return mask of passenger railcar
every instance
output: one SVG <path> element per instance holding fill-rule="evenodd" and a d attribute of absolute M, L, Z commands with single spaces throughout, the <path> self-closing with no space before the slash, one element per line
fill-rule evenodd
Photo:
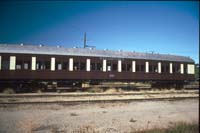
<path fill-rule="evenodd" d="M 165 54 L 146 53 L 118 51 L 104 50 L 98 50 L 90 48 L 66 48 L 58 46 L 56 47 L 51 46 L 15 44 L 0 44 L 0 89 L 4 91 L 7 87 L 16 91 L 25 88 L 41 88 L 45 89 L 52 88 L 64 87 L 88 81 L 136 81 L 144 81 L 161 82 L 167 84 L 174 83 L 181 84 L 187 81 L 194 81 L 194 60 L 188 57 Z"/>

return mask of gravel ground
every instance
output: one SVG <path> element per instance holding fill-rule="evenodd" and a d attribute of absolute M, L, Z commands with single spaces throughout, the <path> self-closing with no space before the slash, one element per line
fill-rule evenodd
<path fill-rule="evenodd" d="M 155 127 L 164 128 L 175 122 L 199 122 L 199 101 L 196 97 L 195 99 L 190 99 L 171 101 L 164 100 L 160 101 L 136 101 L 128 103 L 119 102 L 115 103 L 100 103 L 72 105 L 58 105 L 54 104 L 44 105 L 8 105 L 6 106 L 0 105 L 0 132 L 5 133 L 11 133 L 32 132 L 36 133 L 71 132 L 75 133 L 94 132 L 94 131 L 102 133 L 125 132 L 144 130 L 149 129 Z"/>

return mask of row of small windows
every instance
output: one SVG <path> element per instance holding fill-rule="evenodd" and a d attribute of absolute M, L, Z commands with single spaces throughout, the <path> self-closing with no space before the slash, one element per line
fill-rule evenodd
<path fill-rule="evenodd" d="M 15 69 L 18 70 L 22 70 L 20 69 L 26 70 L 30 70 L 31 68 L 31 61 L 24 61 L 16 59 L 16 64 Z M 51 61 L 46 61 L 38 60 L 40 61 L 36 61 L 36 70 L 50 70 L 51 68 Z M 84 62 L 85 61 L 74 60 L 73 63 L 73 71 L 86 71 L 86 65 L 87 67 L 86 61 Z M 69 62 L 67 61 L 55 61 L 55 70 L 69 70 Z M 93 71 L 103 71 L 103 62 L 95 62 L 91 61 L 90 66 L 90 70 Z M 107 64 L 106 62 L 106 71 L 118 71 L 118 64 L 116 63 L 112 63 L 108 62 Z M 122 61 L 121 67 L 121 71 L 128 72 L 132 72 L 132 64 L 130 63 L 123 63 Z M 4 70 L 9 70 L 9 66 L 10 64 L 9 60 L 2 59 L 1 62 L 1 69 Z M 158 64 L 154 64 L 154 65 L 150 63 L 148 67 L 149 67 L 148 71 L 151 73 L 158 72 Z M 145 62 L 144 64 L 137 64 L 136 62 L 136 72 L 145 72 L 146 70 Z M 164 73 L 169 73 L 170 70 L 169 65 L 170 64 L 162 64 L 161 67 L 161 72 Z M 173 64 L 173 65 L 172 69 L 173 73 L 179 73 L 181 72 L 180 68 L 180 64 Z M 184 73 L 187 73 L 187 68 L 185 64 L 184 67 Z"/>
<path fill-rule="evenodd" d="M 30 61 L 23 62 L 21 61 L 16 61 L 16 69 L 19 70 L 21 69 L 28 70 L 31 68 L 31 64 Z M 5 70 L 9 70 L 10 62 L 6 60 L 3 60 L 1 66 L 2 68 L 0 69 Z"/>

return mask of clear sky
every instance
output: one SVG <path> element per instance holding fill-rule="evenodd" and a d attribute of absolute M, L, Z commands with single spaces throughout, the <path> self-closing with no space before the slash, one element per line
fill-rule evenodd
<path fill-rule="evenodd" d="M 131 1 L 127 2 L 117 1 L 107 1 L 85 2 L 78 1 L 74 2 L 62 1 L 38 1 L 26 2 L 23 1 L 19 2 L 0 2 L 0 43 L 16 43 L 33 44 L 37 45 L 41 44 L 46 45 L 60 45 L 66 47 L 83 47 L 83 36 L 84 32 L 87 32 L 87 44 L 90 45 L 96 46 L 96 49 L 104 49 L 117 50 L 121 49 L 125 51 L 152 52 L 167 54 L 173 54 L 186 56 L 190 56 L 197 64 L 199 61 L 199 2 L 179 1 L 158 1 L 154 2 L 150 1 Z"/>

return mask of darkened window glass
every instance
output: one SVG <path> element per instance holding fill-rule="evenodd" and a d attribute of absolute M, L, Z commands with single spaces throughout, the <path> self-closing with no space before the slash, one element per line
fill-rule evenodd
<path fill-rule="evenodd" d="M 158 72 L 158 68 L 157 65 L 154 65 L 154 72 Z"/>
<path fill-rule="evenodd" d="M 149 65 L 149 72 L 153 72 L 153 66 L 151 65 Z"/>
<path fill-rule="evenodd" d="M 9 61 L 7 60 L 2 60 L 2 70 L 9 70 Z"/>
<path fill-rule="evenodd" d="M 95 71 L 96 69 L 96 63 L 92 62 L 90 66 L 91 70 L 91 71 Z"/>
<path fill-rule="evenodd" d="M 169 65 L 166 65 L 166 71 L 165 72 L 169 73 Z"/>
<path fill-rule="evenodd" d="M 161 68 L 161 72 L 165 72 L 165 66 L 162 65 Z"/>
<path fill-rule="evenodd" d="M 46 61 L 44 62 L 45 68 L 46 69 L 48 69 L 49 71 L 50 67 L 50 61 Z"/>
<path fill-rule="evenodd" d="M 143 73 L 144 69 L 144 65 L 141 65 L 141 70 Z"/>
<path fill-rule="evenodd" d="M 24 61 L 24 69 L 26 70 L 30 69 L 31 65 L 30 61 Z"/>
<path fill-rule="evenodd" d="M 80 70 L 86 70 L 86 63 L 85 62 L 81 62 L 80 65 Z"/>
<path fill-rule="evenodd" d="M 107 63 L 107 71 L 112 71 L 111 64 L 112 63 Z"/>
<path fill-rule="evenodd" d="M 62 63 L 60 61 L 56 61 L 55 68 L 57 70 L 62 70 Z"/>
<path fill-rule="evenodd" d="M 102 64 L 101 63 L 97 63 L 97 70 L 101 71 L 102 69 Z"/>
<path fill-rule="evenodd" d="M 68 62 L 64 62 L 62 63 L 63 67 L 64 70 L 68 70 Z"/>
<path fill-rule="evenodd" d="M 23 61 L 19 60 L 16 60 L 16 69 L 18 70 L 22 69 L 22 67 Z"/>
<path fill-rule="evenodd" d="M 122 64 L 122 71 L 126 71 L 126 64 Z"/>
<path fill-rule="evenodd" d="M 74 62 L 74 71 L 75 71 L 79 70 L 80 66 L 79 68 L 79 62 Z"/>
<path fill-rule="evenodd" d="M 184 64 L 184 74 L 187 74 L 187 66 L 188 65 Z"/>
<path fill-rule="evenodd" d="M 140 71 L 140 65 L 136 65 L 136 71 Z"/>
<path fill-rule="evenodd" d="M 177 65 L 176 69 L 176 73 L 180 73 L 180 65 Z"/>
<path fill-rule="evenodd" d="M 132 69 L 131 68 L 131 64 L 127 64 L 127 71 L 131 71 Z"/>
<path fill-rule="evenodd" d="M 114 64 L 112 65 L 113 71 L 117 71 L 117 64 Z"/>
<path fill-rule="evenodd" d="M 36 64 L 36 69 L 39 70 L 43 70 L 44 68 L 43 62 L 41 61 L 37 61 Z"/>
<path fill-rule="evenodd" d="M 176 67 L 177 66 L 173 65 L 173 73 L 176 73 Z"/>

